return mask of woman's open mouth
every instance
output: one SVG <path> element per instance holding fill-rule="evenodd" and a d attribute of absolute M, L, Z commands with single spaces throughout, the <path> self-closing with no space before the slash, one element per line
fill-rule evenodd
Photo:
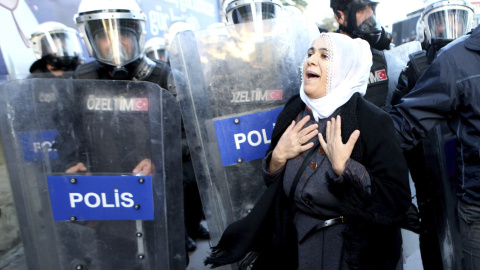
<path fill-rule="evenodd" d="M 308 70 L 306 72 L 306 78 L 307 80 L 311 80 L 321 78 L 319 77 L 321 76 L 316 73 L 312 71 Z"/>

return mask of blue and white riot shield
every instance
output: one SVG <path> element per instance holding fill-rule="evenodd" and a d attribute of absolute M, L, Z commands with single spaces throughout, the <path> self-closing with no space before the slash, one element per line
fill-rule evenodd
<path fill-rule="evenodd" d="M 239 24 L 193 32 L 183 32 L 177 35 L 170 50 L 170 60 L 183 116 L 189 146 L 209 229 L 214 243 L 218 240 L 226 225 L 245 216 L 253 207 L 257 200 L 266 188 L 262 177 L 261 162 L 270 143 L 271 135 L 277 117 L 283 106 L 290 97 L 298 93 L 301 81 L 301 66 L 312 41 L 319 33 L 315 25 L 307 23 L 304 17 L 294 16 L 290 17 Z"/>
<path fill-rule="evenodd" d="M 180 111 L 177 101 L 169 92 L 152 83 L 144 82 L 72 80 L 60 79 L 29 79 L 8 82 L 0 86 L 0 129 L 24 246 L 28 269 L 185 269 L 186 259 L 184 239 L 180 125 Z"/>

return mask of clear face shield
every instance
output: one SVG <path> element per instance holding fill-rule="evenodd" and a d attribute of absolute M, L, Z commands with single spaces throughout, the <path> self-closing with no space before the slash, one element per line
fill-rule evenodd
<path fill-rule="evenodd" d="M 82 49 L 75 32 L 57 31 L 59 32 L 50 32 L 37 35 L 32 37 L 31 41 L 34 46 L 38 48 L 35 53 L 38 59 L 40 59 L 48 55 L 59 58 L 66 57 L 76 57 L 82 55 Z"/>
<path fill-rule="evenodd" d="M 272 19 L 280 16 L 281 12 L 281 6 L 272 2 L 264 3 L 266 2 L 253 2 L 255 3 L 250 3 L 233 8 L 226 13 L 227 21 L 234 24 L 265 20 L 266 19 Z"/>
<path fill-rule="evenodd" d="M 166 56 L 165 49 L 156 48 L 156 49 L 149 50 L 145 52 L 145 55 L 150 58 L 153 59 L 160 60 L 165 62 L 166 60 Z"/>
<path fill-rule="evenodd" d="M 471 30 L 471 23 L 473 19 L 473 11 L 469 8 L 458 6 L 451 7 L 445 6 L 446 7 L 441 7 L 425 14 L 424 23 L 425 21 L 425 32 L 430 43 L 433 39 L 452 40 L 464 35 Z"/>
<path fill-rule="evenodd" d="M 99 61 L 114 66 L 123 66 L 134 61 L 140 57 L 142 53 L 145 36 L 145 22 L 143 21 L 131 19 L 99 19 L 85 22 L 85 31 L 92 48 L 94 57 Z"/>

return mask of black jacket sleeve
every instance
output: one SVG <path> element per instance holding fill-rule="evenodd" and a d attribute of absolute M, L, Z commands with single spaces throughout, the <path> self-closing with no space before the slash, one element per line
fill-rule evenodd
<path fill-rule="evenodd" d="M 399 104 L 393 107 L 390 113 L 396 129 L 403 149 L 409 149 L 416 145 L 440 120 L 451 118 L 451 112 L 455 112 L 459 105 L 456 83 L 457 80 L 453 71 L 457 69 L 454 63 L 446 54 L 440 54 L 437 58 L 421 77 L 412 91 L 403 97 Z"/>
<path fill-rule="evenodd" d="M 375 107 L 362 99 L 358 103 L 358 118 L 360 130 L 360 139 L 364 145 L 363 154 L 363 163 L 370 175 L 372 188 L 371 193 L 371 199 L 370 212 L 374 213 L 374 221 L 381 224 L 383 223 L 398 222 L 406 212 L 409 207 L 411 200 L 411 195 L 408 174 L 408 168 L 403 156 L 402 151 L 396 137 L 394 127 L 391 119 L 388 114 Z"/>

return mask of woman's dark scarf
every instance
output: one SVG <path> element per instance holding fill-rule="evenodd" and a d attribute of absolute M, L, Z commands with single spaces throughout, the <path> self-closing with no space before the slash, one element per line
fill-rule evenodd
<path fill-rule="evenodd" d="M 297 239 L 296 230 L 292 220 L 293 214 L 293 208 L 283 190 L 282 181 L 275 181 L 265 192 L 248 215 L 244 218 L 229 225 L 224 232 L 217 246 L 212 247 L 212 253 L 205 261 L 205 265 L 209 265 L 213 268 L 223 265 L 239 262 L 239 269 L 291 269 L 297 269 Z M 327 175 L 330 183 L 329 188 L 332 193 L 344 202 L 340 207 L 347 221 L 347 229 L 342 234 L 347 252 L 347 263 L 350 269 L 377 269 L 394 269 L 399 258 L 401 243 L 401 237 L 399 229 L 395 225 L 400 219 L 384 217 L 366 209 L 371 209 L 370 201 L 359 183 L 351 179 L 344 179 L 341 185 L 333 183 L 333 179 Z M 267 153 L 273 150 L 285 130 L 305 107 L 298 94 L 289 100 L 277 119 L 272 135 L 271 144 Z M 358 94 L 354 94 L 350 100 L 342 107 L 342 138 L 345 143 L 353 131 L 358 128 L 356 112 L 358 99 L 362 97 Z M 392 242 L 386 244 L 389 248 L 393 248 L 393 252 L 386 254 L 367 254 L 372 252 L 370 246 L 379 244 L 369 239 Z M 356 143 L 350 158 L 362 163 L 362 144 Z"/>

